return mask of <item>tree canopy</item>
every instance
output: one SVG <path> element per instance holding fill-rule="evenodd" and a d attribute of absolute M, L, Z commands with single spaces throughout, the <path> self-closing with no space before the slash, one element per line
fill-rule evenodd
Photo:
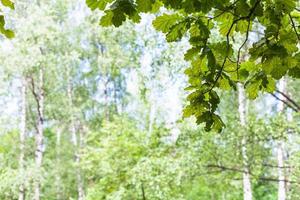
<path fill-rule="evenodd" d="M 297 4 L 291 12 L 281 11 L 275 1 L 207 2 L 213 5 L 204 9 L 202 0 L 189 6 L 187 2 L 143 1 L 95 1 L 88 4 L 95 9 L 101 7 L 102 11 L 91 12 L 84 0 L 19 0 L 7 7 L 7 1 L 0 0 L 0 7 L 5 20 L 4 30 L 14 30 L 15 38 L 0 32 L 0 200 L 7 200 L 76 200 L 204 200 L 208 199 L 243 200 L 293 200 L 300 199 L 300 112 L 291 112 L 300 110 L 300 81 L 297 77 L 298 40 L 293 25 L 298 26 Z M 270 35 L 270 31 L 265 24 L 277 24 L 277 20 L 271 21 L 266 16 L 266 5 L 282 13 L 278 35 Z M 195 124 L 195 117 L 182 119 L 182 108 L 187 105 L 183 116 L 197 116 L 199 125 Z M 124 9 L 136 9 L 135 14 L 124 13 Z M 246 92 L 251 99 L 257 97 L 255 101 L 247 101 Z M 99 26 L 99 19 L 102 15 L 100 22 L 108 27 Z"/>
<path fill-rule="evenodd" d="M 238 82 L 243 84 L 250 99 L 255 99 L 260 91 L 264 92 L 273 93 L 276 89 L 275 85 L 276 81 L 287 75 L 293 78 L 300 78 L 300 73 L 299 33 L 300 13 L 298 0 L 210 0 L 131 0 L 86 0 L 87 5 L 93 10 L 102 10 L 105 14 L 101 17 L 100 26 L 120 26 L 128 19 L 136 23 L 140 21 L 142 13 L 153 13 L 157 16 L 152 23 L 155 29 L 163 33 L 168 42 L 180 41 L 186 35 L 189 39 L 190 48 L 186 52 L 184 58 L 192 64 L 185 72 L 189 79 L 189 86 L 185 89 L 191 92 L 187 98 L 190 103 L 184 110 L 184 117 L 195 116 L 198 123 L 206 123 L 206 130 L 214 129 L 221 131 L 224 124 L 217 111 L 220 100 L 219 91 L 235 89 Z"/>

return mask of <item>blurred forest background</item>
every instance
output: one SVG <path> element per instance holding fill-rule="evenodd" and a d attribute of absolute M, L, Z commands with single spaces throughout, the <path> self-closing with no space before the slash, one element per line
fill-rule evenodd
<path fill-rule="evenodd" d="M 243 90 L 223 92 L 221 105 L 218 112 L 222 114 L 226 127 L 221 133 L 205 131 L 203 126 L 196 125 L 195 119 L 183 119 L 182 109 L 186 104 L 187 94 L 184 89 L 188 82 L 184 74 L 187 64 L 183 58 L 189 42 L 167 43 L 162 35 L 153 29 L 151 22 L 153 15 L 144 15 L 140 24 L 136 25 L 128 23 L 118 28 L 104 28 L 98 25 L 101 12 L 91 13 L 83 0 L 50 0 L 38 1 L 17 0 L 14 11 L 6 14 L 7 25 L 14 30 L 16 35 L 14 39 L 1 38 L 0 53 L 0 200 L 23 199 L 66 200 L 70 199 L 87 200 L 209 200 L 240 200 L 248 192 L 254 199 L 265 200 L 277 199 L 281 194 L 286 199 L 300 199 L 300 145 L 299 114 L 286 106 L 287 98 L 293 99 L 292 107 L 298 110 L 300 85 L 298 81 L 286 78 L 277 84 L 279 89 L 285 93 L 261 94 L 256 101 L 246 101 Z M 248 184 L 250 192 L 244 189 Z"/>

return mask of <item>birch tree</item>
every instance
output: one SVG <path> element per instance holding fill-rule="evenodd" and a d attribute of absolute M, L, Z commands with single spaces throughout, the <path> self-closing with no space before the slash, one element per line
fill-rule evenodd
<path fill-rule="evenodd" d="M 84 200 L 84 192 L 82 176 L 79 164 L 80 160 L 80 155 L 79 153 L 81 145 L 81 136 L 79 133 L 79 140 L 78 137 L 78 128 L 76 128 L 76 115 L 75 117 L 76 110 L 74 109 L 73 96 L 72 76 L 71 72 L 72 68 L 71 67 L 67 67 L 67 93 L 69 109 L 70 118 L 69 129 L 71 133 L 71 139 L 74 146 L 74 160 L 76 169 L 77 187 L 78 196 L 78 200 Z"/>
<path fill-rule="evenodd" d="M 25 149 L 26 129 L 26 95 L 27 81 L 25 77 L 22 77 L 21 84 L 21 97 L 20 112 L 21 116 L 20 123 L 20 149 L 19 162 L 19 166 L 20 174 L 24 174 L 25 166 Z M 25 198 L 25 187 L 23 182 L 21 182 L 19 189 L 19 195 L 18 199 L 20 200 L 24 200 Z"/>
<path fill-rule="evenodd" d="M 246 98 L 244 89 L 242 85 L 238 83 L 238 100 L 239 106 L 238 110 L 239 112 L 240 124 L 243 128 L 243 132 L 241 144 L 241 148 L 243 164 L 243 188 L 244 200 L 252 200 L 252 192 L 250 176 L 248 159 L 247 152 L 247 145 L 246 132 L 247 128 L 246 115 Z"/>
<path fill-rule="evenodd" d="M 281 140 L 278 141 L 277 148 L 277 153 L 278 173 L 278 200 L 285 200 L 287 195 L 286 194 L 286 180 L 284 168 L 285 167 L 284 162 L 285 143 L 282 138 Z M 285 94 L 287 90 L 286 85 L 287 83 L 285 79 L 284 78 L 279 81 L 278 89 Z M 284 114 L 284 103 L 281 101 L 279 101 L 277 105 L 277 109 L 278 113 L 283 114 Z M 284 98 L 283 101 L 285 100 Z"/>
<path fill-rule="evenodd" d="M 44 69 L 41 67 L 39 67 L 38 74 L 38 80 L 35 80 L 32 76 L 31 79 L 31 89 L 34 99 L 36 103 L 36 133 L 35 140 L 36 144 L 35 157 L 35 166 L 36 174 L 34 186 L 34 200 L 40 200 L 41 196 L 41 180 L 42 166 L 44 147 L 44 100 L 45 96 L 44 85 Z"/>
<path fill-rule="evenodd" d="M 61 163 L 62 162 L 61 157 L 61 148 L 62 150 L 61 137 L 62 132 L 61 128 L 58 128 L 56 131 L 56 145 L 55 143 L 56 151 L 56 165 L 57 169 L 56 178 L 56 198 L 57 200 L 61 200 L 62 198 L 61 199 L 62 188 L 61 190 L 62 184 L 62 179 L 60 171 L 62 166 Z"/>

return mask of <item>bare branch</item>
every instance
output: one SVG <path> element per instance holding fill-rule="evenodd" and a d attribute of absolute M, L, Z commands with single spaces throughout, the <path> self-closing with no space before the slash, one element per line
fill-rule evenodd
<path fill-rule="evenodd" d="M 274 94 L 270 93 L 273 97 L 282 102 L 287 106 L 296 112 L 299 112 L 299 110 L 292 105 L 288 103 L 288 102 L 284 100 L 279 98 L 279 97 Z"/>
<path fill-rule="evenodd" d="M 227 166 L 217 165 L 209 164 L 211 165 L 207 165 L 206 167 L 211 168 L 218 168 L 222 170 L 233 171 L 242 173 L 246 173 L 247 172 L 238 168 L 226 167 Z M 249 173 L 248 171 L 247 173 Z"/>
<path fill-rule="evenodd" d="M 298 104 L 286 94 L 278 90 L 275 91 L 279 93 L 284 97 L 296 107 L 297 107 L 298 111 L 300 111 L 300 105 Z"/>
<path fill-rule="evenodd" d="M 300 184 L 299 182 L 288 180 L 287 179 L 281 180 L 271 177 L 257 177 L 252 174 L 253 173 L 247 172 L 255 179 L 266 181 L 270 181 L 274 182 L 283 181 L 287 183 L 289 183 Z M 207 165 L 206 167 L 214 168 L 218 168 L 222 171 L 230 171 L 242 173 L 245 173 L 245 171 L 240 169 L 240 168 L 229 167 L 220 165 Z M 234 179 L 237 180 L 243 180 L 241 179 Z"/>

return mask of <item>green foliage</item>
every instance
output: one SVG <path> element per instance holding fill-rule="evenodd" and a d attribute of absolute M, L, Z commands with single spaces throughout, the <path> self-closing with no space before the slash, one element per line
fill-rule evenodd
<path fill-rule="evenodd" d="M 3 15 L 0 15 L 0 32 L 8 38 L 13 38 L 14 36 L 14 32 L 10 30 L 5 28 L 5 20 Z"/>
<path fill-rule="evenodd" d="M 8 0 L 1 0 L 2 5 L 3 5 L 12 9 L 14 9 L 14 3 L 12 1 Z"/>
<path fill-rule="evenodd" d="M 286 75 L 298 78 L 299 74 L 298 43 L 299 45 L 299 11 L 296 7 L 297 0 L 279 1 L 256 0 L 228 1 L 196 1 L 192 0 L 186 1 L 152 0 L 137 1 L 117 0 L 111 1 L 111 5 L 107 5 L 106 1 L 88 0 L 87 3 L 90 8 L 104 10 L 106 14 L 101 18 L 101 24 L 106 26 L 111 25 L 120 26 L 127 18 L 139 23 L 139 15 L 144 12 L 155 11 L 151 10 L 154 4 L 168 9 L 168 14 L 164 13 L 156 17 L 152 24 L 156 29 L 164 33 L 168 42 L 178 41 L 184 36 L 188 36 L 191 47 L 185 55 L 186 60 L 191 62 L 191 66 L 186 72 L 190 85 L 187 89 L 193 92 L 188 99 L 190 104 L 185 111 L 185 116 L 195 115 L 198 123 L 206 123 L 206 130 L 214 128 L 220 131 L 224 125 L 217 113 L 217 108 L 219 103 L 217 89 L 224 90 L 235 89 L 237 81 L 244 83 L 250 98 L 255 99 L 260 91 L 272 93 L 274 89 L 274 82 Z M 252 39 L 249 34 L 254 31 L 264 31 L 262 35 Z M 217 30 L 219 35 L 213 37 L 218 37 L 222 42 L 213 41 L 211 33 Z M 233 48 L 236 38 L 243 35 L 243 40 L 238 46 Z M 250 63 L 254 66 L 243 68 L 243 62 Z M 250 54 L 249 60 L 241 59 Z M 102 5 L 97 7 L 96 4 Z"/>
<path fill-rule="evenodd" d="M 7 37 L 8 38 L 13 38 L 14 36 L 14 32 L 11 30 L 6 28 L 5 25 L 5 19 L 4 15 L 0 14 L 0 33 Z M 9 7 L 10 9 L 14 9 L 14 3 L 12 1 L 8 0 L 1 0 L 2 5 L 6 7 Z M 1 8 L 0 11 L 2 14 Z"/>
<path fill-rule="evenodd" d="M 92 0 L 87 0 L 86 2 L 89 7 L 93 10 L 98 9 L 102 10 L 105 9 L 107 4 L 113 1 L 111 0 L 96 0 L 98 1 Z"/>
<path fill-rule="evenodd" d="M 102 127 L 101 132 L 90 133 L 87 139 L 87 147 L 83 151 L 82 162 L 82 166 L 85 171 L 89 184 L 89 188 L 87 196 L 87 199 L 118 199 L 117 195 L 121 192 L 120 189 L 123 188 L 127 190 L 132 187 L 129 181 L 130 177 L 127 171 L 130 170 L 145 152 L 145 147 L 143 147 L 143 134 L 138 131 L 132 123 L 124 118 L 117 118 L 114 120 L 118 123 L 110 122 L 104 122 Z M 124 194 L 129 196 L 134 194 Z M 126 157 L 129 159 L 122 159 Z"/>
<path fill-rule="evenodd" d="M 17 190 L 18 186 L 22 180 L 21 178 L 21 174 L 19 174 L 18 169 L 18 165 L 17 160 L 19 151 L 18 151 L 17 147 L 18 143 L 15 142 L 18 141 L 18 132 L 16 131 L 11 131 L 13 132 L 8 132 L 1 135 L 0 150 L 0 176 L 1 180 L 0 185 L 0 198 L 3 199 L 16 198 L 17 196 Z"/>

